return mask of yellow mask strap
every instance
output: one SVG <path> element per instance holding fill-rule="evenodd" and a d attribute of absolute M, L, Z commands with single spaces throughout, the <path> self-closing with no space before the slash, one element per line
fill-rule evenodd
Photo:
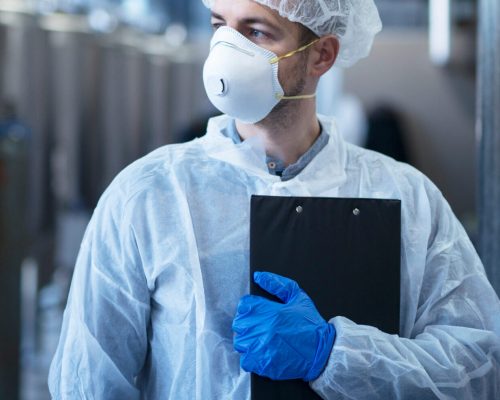
<path fill-rule="evenodd" d="M 315 98 L 316 96 L 316 94 L 304 95 L 290 96 L 286 96 L 278 94 L 276 94 L 276 98 L 279 100 L 295 100 L 308 99 Z"/>
<path fill-rule="evenodd" d="M 270 61 L 271 64 L 277 64 L 280 60 L 291 57 L 296 54 L 305 50 L 319 41 L 319 38 L 310 43 L 301 47 L 282 56 L 279 56 L 272 59 Z M 277 94 L 276 95 L 277 100 L 292 100 L 311 99 L 316 97 L 316 94 L 304 95 L 288 96 Z"/>
<path fill-rule="evenodd" d="M 279 62 L 280 60 L 291 57 L 296 54 L 305 50 L 319 41 L 320 39 L 318 38 L 310 43 L 301 47 L 298 49 L 290 52 L 282 56 L 278 56 L 270 60 L 271 65 L 272 64 L 275 64 Z"/>

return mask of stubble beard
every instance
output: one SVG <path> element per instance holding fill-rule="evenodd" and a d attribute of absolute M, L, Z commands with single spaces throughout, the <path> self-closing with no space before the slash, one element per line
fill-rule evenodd
<path fill-rule="evenodd" d="M 286 100 L 286 99 L 279 102 L 265 119 L 258 123 L 269 127 L 279 127 L 279 131 L 290 126 L 293 126 L 294 122 L 299 117 L 300 104 L 302 100 Z M 308 52 L 307 51 L 299 55 L 300 59 L 291 72 L 293 79 L 292 83 L 284 87 L 285 96 L 295 96 L 302 95 L 306 84 Z"/>

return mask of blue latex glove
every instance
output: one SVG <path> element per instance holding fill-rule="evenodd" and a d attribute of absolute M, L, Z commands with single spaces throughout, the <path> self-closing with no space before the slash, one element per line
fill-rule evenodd
<path fill-rule="evenodd" d="M 257 271 L 254 275 L 254 281 L 266 291 L 278 297 L 283 303 L 268 300 L 262 297 L 250 295 L 244 296 L 239 303 L 236 316 L 233 322 L 233 330 L 236 334 L 234 341 L 234 347 L 241 355 L 240 365 L 245 371 L 254 373 L 275 380 L 302 379 L 306 381 L 315 380 L 322 372 L 328 360 L 335 338 L 336 333 L 333 325 L 326 322 L 317 311 L 313 302 L 295 281 L 276 274 Z"/>

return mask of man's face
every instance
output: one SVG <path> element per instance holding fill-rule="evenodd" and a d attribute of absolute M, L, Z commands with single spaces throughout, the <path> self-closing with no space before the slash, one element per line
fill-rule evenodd
<path fill-rule="evenodd" d="M 295 50 L 301 46 L 301 29 L 299 24 L 290 21 L 280 16 L 276 11 L 250 0 L 216 0 L 212 10 L 211 22 L 214 29 L 225 26 L 231 27 L 259 46 L 271 51 L 279 56 Z M 304 87 L 307 70 L 307 53 L 303 52 L 279 62 L 279 80 L 283 87 L 285 94 L 291 96 L 301 94 Z M 285 104 L 280 104 L 279 107 Z"/>

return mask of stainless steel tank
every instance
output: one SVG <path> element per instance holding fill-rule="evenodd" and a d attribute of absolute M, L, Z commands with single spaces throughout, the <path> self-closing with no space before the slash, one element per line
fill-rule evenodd
<path fill-rule="evenodd" d="M 184 139 L 183 133 L 195 123 L 214 113 L 213 107 L 209 102 L 203 87 L 202 74 L 203 64 L 208 52 L 208 43 L 203 41 L 176 46 L 169 45 L 163 38 L 158 37 L 149 42 L 145 49 L 148 55 L 147 63 L 148 75 L 147 117 L 148 125 L 148 150 L 167 144 L 176 143 Z"/>
<path fill-rule="evenodd" d="M 53 137 L 53 147 L 50 159 L 51 167 L 51 184 L 55 197 L 57 207 L 75 207 L 83 202 L 83 196 L 81 183 L 83 174 L 82 167 L 82 158 L 86 155 L 81 151 L 82 139 L 85 134 L 85 125 L 91 117 L 88 108 L 89 100 L 86 88 L 89 83 L 89 54 L 92 46 L 85 18 L 73 16 L 54 15 L 45 17 L 40 20 L 41 31 L 48 41 L 48 53 L 49 57 L 47 78 L 49 83 L 46 100 L 49 104 L 51 122 L 50 127 Z"/>
<path fill-rule="evenodd" d="M 100 77 L 101 107 L 99 120 L 100 124 L 99 128 L 102 148 L 104 153 L 102 168 L 103 178 L 101 190 L 110 183 L 117 173 L 143 153 L 142 137 L 144 130 L 144 98 L 146 94 L 145 77 L 145 59 L 140 47 L 143 42 L 141 34 L 132 30 L 124 29 L 101 40 L 102 60 L 100 67 Z"/>
<path fill-rule="evenodd" d="M 33 133 L 30 145 L 29 156 L 30 160 L 29 169 L 29 204 L 26 211 L 28 215 L 28 233 L 33 237 L 45 228 L 47 224 L 47 212 L 50 207 L 50 192 L 48 187 L 49 179 L 48 162 L 50 137 L 47 129 L 49 121 L 47 96 L 48 82 L 46 77 L 47 69 L 47 44 L 46 39 L 39 31 L 36 18 L 31 14 L 0 11 L 0 39 L 2 43 L 0 57 L 0 96 L 14 104 L 20 118 L 27 123 Z"/>

